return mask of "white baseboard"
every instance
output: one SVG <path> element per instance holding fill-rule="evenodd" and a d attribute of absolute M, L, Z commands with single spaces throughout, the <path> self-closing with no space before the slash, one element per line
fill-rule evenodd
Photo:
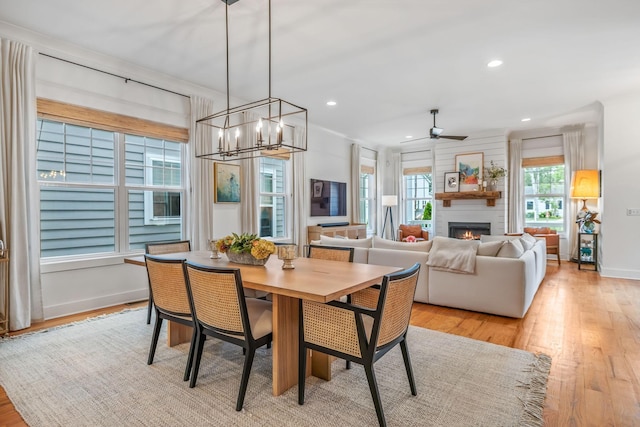
<path fill-rule="evenodd" d="M 148 299 L 149 289 L 143 288 L 144 289 L 134 290 L 117 294 L 101 296 L 89 299 L 75 301 L 71 301 L 67 303 L 50 306 L 46 306 L 43 308 L 45 320 L 56 318 L 64 316 L 88 311 L 121 304 Z"/>
<path fill-rule="evenodd" d="M 600 271 L 600 275 L 604 277 L 617 278 L 625 279 L 640 280 L 640 270 L 616 269 L 604 268 Z"/>

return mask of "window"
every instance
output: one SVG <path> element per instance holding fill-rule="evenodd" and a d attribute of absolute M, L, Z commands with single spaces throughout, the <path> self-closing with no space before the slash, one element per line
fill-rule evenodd
<path fill-rule="evenodd" d="M 424 173 L 405 175 L 403 176 L 404 196 L 404 221 L 408 224 L 420 224 L 430 229 L 432 214 L 432 194 L 433 190 L 431 173 L 423 172 Z"/>
<path fill-rule="evenodd" d="M 564 214 L 565 198 L 565 169 L 564 164 L 538 166 L 532 165 L 526 167 L 526 158 L 523 164 L 525 192 L 525 226 L 532 227 L 549 227 L 559 232 L 563 232 L 565 228 L 565 218 Z"/>
<path fill-rule="evenodd" d="M 376 231 L 376 211 L 375 207 L 376 195 L 376 184 L 375 161 L 371 159 L 361 159 L 362 162 L 360 170 L 359 195 L 360 211 L 359 223 L 367 224 L 367 235 L 373 235 Z"/>
<path fill-rule="evenodd" d="M 402 187 L 401 222 L 407 224 L 418 224 L 427 229 L 431 229 L 432 219 L 433 195 L 432 164 L 431 150 L 401 153 L 402 177 Z"/>
<path fill-rule="evenodd" d="M 260 232 L 260 237 L 285 238 L 290 235 L 289 228 L 289 222 L 287 219 L 289 208 L 288 184 L 289 166 L 290 162 L 284 160 L 267 157 L 261 157 L 259 161 L 260 163 Z"/>
<path fill-rule="evenodd" d="M 43 119 L 37 119 L 37 164 L 41 206 L 41 258 L 81 255 L 115 253 L 144 248 L 144 244 L 151 241 L 181 239 L 183 209 L 182 144 L 155 138 L 149 138 Z"/>

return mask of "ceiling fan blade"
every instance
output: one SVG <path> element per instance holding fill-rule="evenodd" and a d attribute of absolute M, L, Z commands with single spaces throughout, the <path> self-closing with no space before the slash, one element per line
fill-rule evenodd
<path fill-rule="evenodd" d="M 407 143 L 408 143 L 425 140 L 429 139 L 433 139 L 432 138 L 428 136 L 424 136 L 424 137 L 415 138 L 401 141 L 400 144 Z"/>
<path fill-rule="evenodd" d="M 462 136 L 444 135 L 440 135 L 439 138 L 446 139 L 458 140 L 460 141 L 464 140 L 469 136 Z"/>

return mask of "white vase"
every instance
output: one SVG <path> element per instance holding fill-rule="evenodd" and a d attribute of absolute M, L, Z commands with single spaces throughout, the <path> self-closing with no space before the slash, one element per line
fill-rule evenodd
<path fill-rule="evenodd" d="M 497 191 L 498 187 L 498 179 L 496 178 L 490 178 L 488 182 L 487 192 L 488 191 Z"/>

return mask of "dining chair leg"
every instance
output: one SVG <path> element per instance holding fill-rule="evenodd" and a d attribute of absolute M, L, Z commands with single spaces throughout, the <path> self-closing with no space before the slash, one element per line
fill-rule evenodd
<path fill-rule="evenodd" d="M 402 353 L 407 374 L 409 382 L 412 395 L 415 396 L 417 395 L 417 391 L 413 372 L 409 354 L 407 345 L 406 340 L 406 336 L 405 339 L 399 343 L 400 345 Z"/>
<path fill-rule="evenodd" d="M 304 404 L 305 391 L 306 371 L 306 363 L 307 359 L 306 354 L 306 349 L 303 344 L 303 336 L 301 331 L 300 335 L 299 348 L 298 373 L 298 402 L 300 406 Z M 299 328 L 302 329 L 302 326 Z"/>
<path fill-rule="evenodd" d="M 199 331 L 197 341 L 197 345 L 194 363 L 193 361 L 192 372 L 189 387 L 194 388 L 196 384 L 201 358 L 205 341 L 205 334 Z"/>
<path fill-rule="evenodd" d="M 383 410 L 377 383 L 372 363 L 366 363 L 364 366 L 370 390 L 380 426 L 382 427 L 386 426 L 386 423 Z"/>
<path fill-rule="evenodd" d="M 187 363 L 185 371 L 183 380 L 185 381 L 189 380 L 193 362 L 193 356 L 196 344 L 196 340 L 198 339 L 198 333 L 197 329 L 194 324 L 192 335 L 190 346 Z"/>
<path fill-rule="evenodd" d="M 152 309 L 153 311 L 153 299 L 151 294 L 149 295 L 148 306 L 148 310 L 146 323 L 149 324 L 150 324 Z"/>
<path fill-rule="evenodd" d="M 247 387 L 252 365 L 254 358 L 256 349 L 252 345 L 248 350 L 245 358 L 243 370 L 240 387 L 238 395 L 236 407 L 236 411 L 241 411 L 242 409 L 244 399 L 246 392 Z"/>
<path fill-rule="evenodd" d="M 148 365 L 151 365 L 153 361 L 156 349 L 160 331 L 162 324 L 163 319 L 158 315 L 158 312 L 156 312 L 156 319 L 154 327 L 150 349 L 148 359 Z"/>

